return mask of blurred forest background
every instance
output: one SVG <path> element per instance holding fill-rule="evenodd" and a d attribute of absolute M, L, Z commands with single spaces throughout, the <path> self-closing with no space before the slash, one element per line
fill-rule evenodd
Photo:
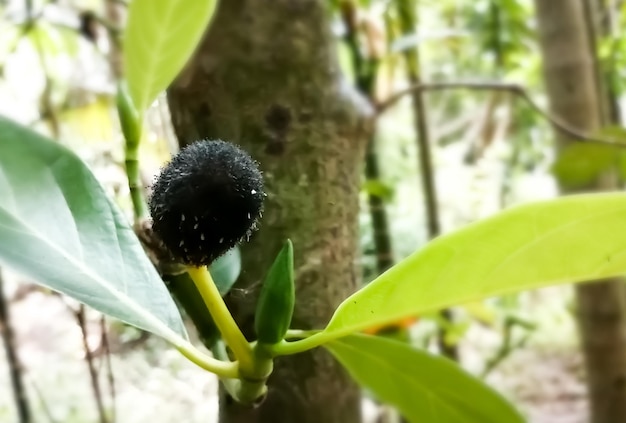
<path fill-rule="evenodd" d="M 324 9 L 336 43 L 333 47 L 348 89 L 356 92 L 372 126 L 364 160 L 360 195 L 358 264 L 365 284 L 431 239 L 516 204 L 557 196 L 560 190 L 589 189 L 591 181 L 615 163 L 615 150 L 590 142 L 558 149 L 553 123 L 571 138 L 625 139 L 620 108 L 626 84 L 626 3 L 618 0 L 438 0 L 326 0 Z M 8 354 L 0 355 L 0 422 L 20 422 L 14 399 L 14 372 L 21 373 L 23 411 L 38 422 L 207 422 L 217 409 L 217 381 L 179 356 L 160 339 L 105 318 L 65 298 L 37 287 L 2 268 L 0 323 Z M 0 0 L 0 113 L 55 138 L 78 153 L 133 220 L 124 165 L 123 141 L 115 108 L 116 81 L 120 73 L 119 40 L 128 0 Z M 588 393 L 573 288 L 556 287 L 475 303 L 386 328 L 372 328 L 372 332 L 395 337 L 453 358 L 474 374 L 480 375 L 520 407 L 532 423 L 581 423 L 590 421 Z M 597 88 L 599 123 L 572 122 L 554 98 L 544 74 L 544 58 L 569 57 L 569 49 L 581 49 L 566 33 L 556 35 L 562 47 L 548 47 L 550 28 L 563 28 L 536 4 L 559 3 L 564 17 L 570 8 L 581 17 L 579 30 Z M 142 175 L 146 186 L 178 146 L 165 93 L 150 107 L 141 155 Z M 366 421 L 381 421 L 375 401 L 364 400 Z M 626 336 L 622 311 L 613 315 L 621 325 L 614 332 Z"/>

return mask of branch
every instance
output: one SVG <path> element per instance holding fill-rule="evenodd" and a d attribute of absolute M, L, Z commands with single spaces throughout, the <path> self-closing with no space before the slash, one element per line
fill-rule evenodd
<path fill-rule="evenodd" d="M 517 84 L 492 82 L 443 82 L 441 83 L 423 83 L 414 85 L 398 92 L 376 106 L 377 115 L 381 115 L 405 96 L 417 92 L 421 92 L 451 90 L 465 89 L 479 91 L 506 91 L 516 95 L 521 98 L 536 112 L 564 134 L 576 140 L 584 141 L 625 148 L 626 144 L 619 139 L 591 136 L 576 128 L 571 126 L 559 118 L 548 113 L 531 97 L 523 86 Z"/>
<path fill-rule="evenodd" d="M 49 423 L 59 423 L 54 417 L 46 400 L 41 391 L 41 390 L 34 380 L 31 380 L 30 382 L 35 393 L 39 400 L 41 408 L 47 419 Z"/>
<path fill-rule="evenodd" d="M 32 421 L 32 417 L 30 405 L 23 382 L 23 369 L 19 361 L 15 336 L 10 318 L 9 305 L 5 296 L 2 276 L 0 273 L 0 335 L 4 342 L 7 362 L 9 370 L 14 398 L 20 423 L 28 423 Z"/>
<path fill-rule="evenodd" d="M 84 305 L 80 304 L 78 311 L 72 310 L 75 316 L 77 322 L 81 330 L 83 346 L 85 354 L 85 360 L 88 367 L 94 397 L 97 407 L 100 423 L 109 423 L 105 410 L 99 381 L 98 373 L 95 367 L 93 353 L 88 342 L 88 333 L 85 309 Z"/>
<path fill-rule="evenodd" d="M 115 381 L 112 368 L 111 352 L 109 343 L 108 334 L 108 330 L 106 324 L 106 319 L 104 315 L 101 315 L 100 321 L 101 335 L 101 344 L 103 348 L 105 356 L 106 361 L 106 365 L 107 377 L 111 402 L 111 423 L 115 423 L 116 419 L 116 409 L 115 411 L 116 398 Z"/>

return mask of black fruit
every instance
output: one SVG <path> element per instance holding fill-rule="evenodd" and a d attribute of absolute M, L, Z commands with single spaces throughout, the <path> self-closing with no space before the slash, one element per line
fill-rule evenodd
<path fill-rule="evenodd" d="M 198 141 L 181 150 L 161 172 L 155 182 L 149 206 L 153 222 L 153 229 L 173 255 L 183 263 L 196 266 L 207 265 L 241 241 L 250 237 L 262 212 L 264 196 L 262 176 L 257 163 L 247 153 L 230 142 L 218 141 Z"/>

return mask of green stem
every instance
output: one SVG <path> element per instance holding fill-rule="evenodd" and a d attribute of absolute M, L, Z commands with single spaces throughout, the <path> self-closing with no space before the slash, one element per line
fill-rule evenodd
<path fill-rule="evenodd" d="M 273 360 L 265 347 L 255 343 L 253 348 L 254 354 L 255 375 L 247 375 L 239 379 L 222 379 L 221 381 L 227 393 L 238 402 L 244 404 L 254 404 L 267 393 L 266 381 L 273 368 Z M 212 349 L 214 356 L 223 361 L 228 361 L 229 359 L 224 343 L 219 339 L 215 344 Z"/>
<path fill-rule="evenodd" d="M 230 362 L 230 358 L 228 355 L 224 342 L 221 339 L 216 341 L 211 349 L 213 353 L 214 357 L 224 362 Z M 235 379 L 228 378 L 224 378 L 219 381 L 221 381 L 226 391 L 231 397 L 236 398 L 238 386 Z"/>
<path fill-rule="evenodd" d="M 312 349 L 332 340 L 340 336 L 329 336 L 323 332 L 321 332 L 297 341 L 290 342 L 286 341 L 271 346 L 270 351 L 273 356 L 279 356 L 297 354 Z"/>
<path fill-rule="evenodd" d="M 240 371 L 246 374 L 254 372 L 254 361 L 252 348 L 237 325 L 222 298 L 207 268 L 203 266 L 199 268 L 193 267 L 188 267 L 188 273 L 194 282 L 223 338 L 239 362 Z"/>
<path fill-rule="evenodd" d="M 125 81 L 121 80 L 118 85 L 118 90 L 116 100 L 117 108 L 120 124 L 125 141 L 125 166 L 135 219 L 139 221 L 147 217 L 147 206 L 144 198 L 143 187 L 140 176 L 139 155 L 139 147 L 141 140 L 143 118 L 142 113 L 137 110 L 128 91 Z"/>
<path fill-rule="evenodd" d="M 176 345 L 177 350 L 184 356 L 192 362 L 202 368 L 213 373 L 222 378 L 237 378 L 239 374 L 238 366 L 238 362 L 231 362 L 221 361 L 202 353 L 189 343 L 185 343 Z"/>
<path fill-rule="evenodd" d="M 133 206 L 134 215 L 137 220 L 141 220 L 147 216 L 147 208 L 143 193 L 143 185 L 141 182 L 139 161 L 138 158 L 138 144 L 132 147 L 127 144 L 126 147 L 126 151 L 125 164 L 130 194 Z"/>

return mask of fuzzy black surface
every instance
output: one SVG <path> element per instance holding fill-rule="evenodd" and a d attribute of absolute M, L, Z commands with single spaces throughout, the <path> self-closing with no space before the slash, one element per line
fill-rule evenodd
<path fill-rule="evenodd" d="M 198 141 L 181 150 L 161 172 L 154 184 L 149 206 L 153 222 L 153 229 L 176 258 L 187 264 L 196 266 L 207 265 L 241 241 L 248 238 L 254 229 L 262 211 L 264 197 L 262 176 L 255 161 L 244 151 L 232 143 L 217 141 Z"/>

